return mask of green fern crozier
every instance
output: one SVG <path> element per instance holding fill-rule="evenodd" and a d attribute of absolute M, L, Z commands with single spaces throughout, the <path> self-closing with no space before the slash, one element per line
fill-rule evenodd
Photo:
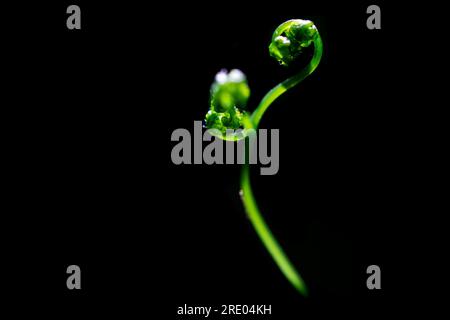
<path fill-rule="evenodd" d="M 274 30 L 268 52 L 282 65 L 288 67 L 303 53 L 304 48 L 314 45 L 314 53 L 309 63 L 296 74 L 277 85 L 265 95 L 255 110 L 250 114 L 246 109 L 250 91 L 244 74 L 236 68 L 227 73 L 224 69 L 217 74 L 211 89 L 210 109 L 206 115 L 205 120 L 206 127 L 213 130 L 219 137 L 225 140 L 238 140 L 246 138 L 246 130 L 256 130 L 264 114 L 272 103 L 283 93 L 300 83 L 316 69 L 321 60 L 323 48 L 321 37 L 314 23 L 308 20 L 295 19 L 284 22 Z M 248 161 L 242 166 L 241 179 L 241 189 L 240 194 L 247 214 L 256 232 L 264 245 L 282 272 L 288 280 L 302 295 L 307 296 L 308 292 L 307 287 L 299 273 L 287 256 L 267 225 L 259 209 L 251 188 L 249 166 Z M 227 129 L 231 130 L 242 129 L 239 134 L 227 135 Z"/>

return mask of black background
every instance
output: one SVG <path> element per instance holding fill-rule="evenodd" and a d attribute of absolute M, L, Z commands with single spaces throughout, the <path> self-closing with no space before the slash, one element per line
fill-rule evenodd
<path fill-rule="evenodd" d="M 408 41 L 399 41 L 405 27 L 397 19 L 401 11 L 383 2 L 377 2 L 382 8 L 382 30 L 367 30 L 365 9 L 372 2 L 251 4 L 240 1 L 193 4 L 148 4 L 75 1 L 82 9 L 82 30 L 66 30 L 67 2 L 27 5 L 14 10 L 19 15 L 9 24 L 7 62 L 11 70 L 6 90 L 12 97 L 6 143 L 10 142 L 13 151 L 9 153 L 11 182 L 5 195 L 11 202 L 8 229 L 15 231 L 9 240 L 6 278 L 13 283 L 10 297 L 30 297 L 37 307 L 51 310 L 60 316 L 123 314 L 175 319 L 179 305 L 272 304 L 273 317 L 287 319 L 309 315 L 342 314 L 361 317 L 376 313 L 385 314 L 399 291 L 401 268 L 396 262 L 404 247 L 399 227 L 405 218 L 402 205 L 411 200 L 404 187 L 408 184 L 409 164 L 403 156 L 407 134 L 403 128 L 405 105 L 397 84 L 405 75 L 393 54 Z M 239 166 L 173 165 L 170 158 L 172 131 L 177 128 L 193 129 L 193 120 L 202 120 L 208 109 L 209 88 L 215 75 L 221 68 L 239 68 L 246 73 L 252 92 L 248 107 L 253 110 L 266 91 L 293 73 L 270 58 L 267 47 L 274 28 L 291 17 L 314 20 L 324 42 L 324 58 L 316 71 L 303 83 L 280 98 L 268 111 L 260 126 L 280 129 L 280 171 L 274 176 L 252 175 L 254 192 L 269 225 L 307 282 L 312 295 L 305 300 L 289 285 L 259 241 L 243 211 L 239 196 Z M 369 291 L 366 287 L 366 268 L 373 263 L 382 269 L 382 291 Z M 66 290 L 66 268 L 75 263 L 82 269 L 82 291 Z"/>

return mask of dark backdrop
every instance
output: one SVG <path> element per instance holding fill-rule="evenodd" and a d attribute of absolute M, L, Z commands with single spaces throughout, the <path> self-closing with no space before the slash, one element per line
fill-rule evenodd
<path fill-rule="evenodd" d="M 14 98 L 8 138 L 14 151 L 10 155 L 12 180 L 6 196 L 13 202 L 10 211 L 13 246 L 7 246 L 13 258 L 4 263 L 10 267 L 9 279 L 14 283 L 12 296 L 44 298 L 38 307 L 62 306 L 61 314 L 141 314 L 175 319 L 177 305 L 272 304 L 274 317 L 288 318 L 339 312 L 362 317 L 377 310 L 384 313 L 396 290 L 394 257 L 401 251 L 393 243 L 404 213 L 400 207 L 408 199 L 403 188 L 406 168 L 402 158 L 402 131 L 398 121 L 405 107 L 394 90 L 401 74 L 392 58 L 404 29 L 393 21 L 400 11 L 382 2 L 382 30 L 367 30 L 365 11 L 370 2 L 349 3 L 304 2 L 253 4 L 233 1 L 198 4 L 148 4 L 75 1 L 82 9 L 82 31 L 68 31 L 65 26 L 67 3 L 33 5 L 16 9 L 19 14 L 8 36 L 11 44 L 7 61 L 12 69 L 8 91 Z M 266 91 L 293 73 L 270 58 L 267 47 L 274 29 L 282 22 L 293 17 L 314 20 L 324 41 L 324 57 L 318 69 L 303 83 L 280 98 L 266 114 L 261 127 L 281 129 L 280 170 L 276 176 L 252 175 L 255 195 L 270 226 L 312 290 L 310 299 L 301 298 L 283 277 L 259 241 L 244 212 L 239 198 L 239 166 L 175 166 L 170 162 L 171 132 L 178 127 L 192 130 L 193 120 L 202 120 L 208 108 L 209 88 L 217 70 L 238 68 L 246 72 L 252 92 L 248 107 L 253 110 Z M 67 291 L 65 270 L 69 264 L 81 265 L 83 289 L 79 292 Z M 382 291 L 366 290 L 366 268 L 373 263 L 382 269 Z"/>

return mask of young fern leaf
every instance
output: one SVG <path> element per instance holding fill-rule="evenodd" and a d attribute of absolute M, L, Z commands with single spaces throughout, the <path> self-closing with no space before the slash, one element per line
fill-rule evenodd
<path fill-rule="evenodd" d="M 279 96 L 302 81 L 316 69 L 321 60 L 323 48 L 321 37 L 314 23 L 308 20 L 294 19 L 283 23 L 274 31 L 269 48 L 270 55 L 276 59 L 283 66 L 290 66 L 301 54 L 304 48 L 314 45 L 314 53 L 309 63 L 296 74 L 277 85 L 265 95 L 255 110 L 251 115 L 244 111 L 250 92 L 244 74 L 238 70 L 232 70 L 228 75 L 225 70 L 218 73 L 211 90 L 211 106 L 205 121 L 208 129 L 218 129 L 214 132 L 219 132 L 218 137 L 227 140 L 238 140 L 248 137 L 247 133 L 258 128 L 261 119 L 268 108 Z M 240 194 L 247 214 L 257 234 L 281 271 L 292 285 L 304 296 L 308 295 L 307 287 L 303 280 L 268 227 L 259 209 L 253 194 L 250 181 L 250 167 L 246 160 L 241 173 L 241 189 Z M 238 129 L 239 128 L 244 130 L 238 134 L 229 135 L 225 133 L 227 129 Z"/>
<path fill-rule="evenodd" d="M 206 115 L 205 120 L 206 128 L 216 130 L 210 130 L 210 134 L 217 135 L 222 139 L 235 141 L 245 138 L 245 130 L 243 124 L 243 119 L 245 115 L 245 108 L 250 94 L 250 90 L 247 83 L 245 75 L 239 70 L 233 69 L 228 74 L 226 70 L 222 70 L 216 75 L 215 80 L 211 87 L 210 109 Z M 226 134 L 228 129 L 234 132 L 231 134 Z M 235 132 L 236 129 L 244 129 L 239 131 Z"/>

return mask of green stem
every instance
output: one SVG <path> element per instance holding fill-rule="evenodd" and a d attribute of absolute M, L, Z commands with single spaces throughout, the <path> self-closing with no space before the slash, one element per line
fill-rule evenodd
<path fill-rule="evenodd" d="M 250 168 L 247 160 L 242 168 L 241 177 L 241 196 L 247 215 L 260 239 L 284 275 L 288 280 L 302 295 L 307 296 L 308 292 L 307 287 L 301 276 L 287 256 L 267 225 L 258 207 L 252 191 L 250 180 Z M 319 33 L 314 41 L 314 54 L 308 65 L 297 74 L 281 83 L 268 92 L 264 97 L 250 118 L 252 127 L 256 130 L 263 115 L 270 105 L 282 94 L 298 84 L 314 71 L 318 65 L 321 59 L 323 48 L 322 42 Z"/>

